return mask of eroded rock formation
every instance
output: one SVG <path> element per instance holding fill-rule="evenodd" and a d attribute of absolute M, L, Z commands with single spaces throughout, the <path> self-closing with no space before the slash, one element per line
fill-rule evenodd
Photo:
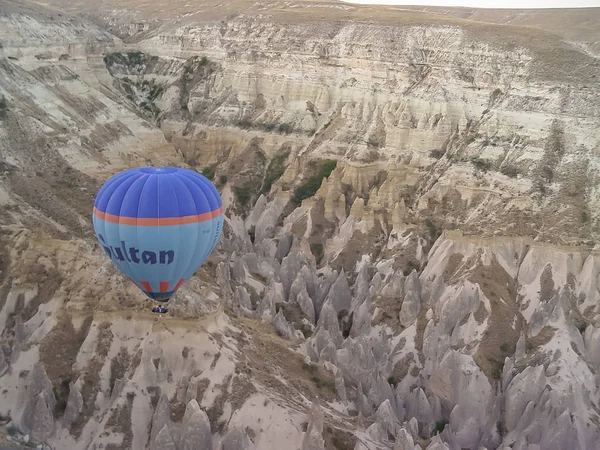
<path fill-rule="evenodd" d="M 202 20 L 183 15 L 176 0 L 161 22 L 154 23 L 148 4 L 133 17 L 125 5 L 117 16 L 106 1 L 91 16 L 107 30 L 77 17 L 11 1 L 0 14 L 0 268 L 0 413 L 36 442 L 50 442 L 54 448 L 276 450 L 300 443 L 297 449 L 594 449 L 599 441 L 600 260 L 593 242 L 598 236 L 598 60 L 557 36 L 516 26 L 509 37 L 503 27 L 469 25 L 461 20 L 413 12 L 382 18 L 371 9 L 330 2 L 249 6 L 241 16 L 209 8 Z M 174 298 L 168 317 L 153 317 L 139 292 L 112 267 L 93 238 L 89 216 L 95 192 L 103 179 L 124 167 L 146 164 L 185 164 L 210 176 L 222 195 L 226 213 L 223 236 L 211 258 Z M 325 11 L 323 21 L 309 21 L 317 9 Z"/>

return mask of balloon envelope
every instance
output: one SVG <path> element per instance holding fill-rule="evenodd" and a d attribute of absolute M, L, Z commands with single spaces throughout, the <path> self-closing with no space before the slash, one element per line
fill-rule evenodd
<path fill-rule="evenodd" d="M 97 193 L 93 210 L 93 225 L 98 239 L 105 252 L 120 271 L 129 278 L 149 297 L 158 301 L 167 301 L 184 282 L 191 277 L 214 249 L 221 234 L 224 217 L 222 202 L 216 187 L 203 175 L 187 169 L 171 167 L 145 167 L 125 170 L 109 178 Z"/>

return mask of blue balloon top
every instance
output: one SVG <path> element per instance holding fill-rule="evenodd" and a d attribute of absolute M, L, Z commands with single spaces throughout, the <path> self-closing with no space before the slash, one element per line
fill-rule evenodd
<path fill-rule="evenodd" d="M 200 221 L 207 220 L 215 214 L 222 212 L 222 202 L 215 186 L 204 176 L 194 171 L 182 168 L 170 167 L 144 167 L 125 170 L 113 176 L 106 181 L 97 194 L 94 204 L 94 213 L 105 220 L 114 221 L 118 220 L 122 223 L 124 218 L 147 219 L 186 218 L 185 223 L 196 221 L 194 217 Z M 139 220 L 135 223 L 142 225 L 160 225 L 164 223 L 149 220 L 143 221 Z M 163 224 L 175 224 L 172 220 Z"/>

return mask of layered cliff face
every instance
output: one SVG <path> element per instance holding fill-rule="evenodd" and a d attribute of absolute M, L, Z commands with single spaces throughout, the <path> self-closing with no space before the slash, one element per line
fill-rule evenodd
<path fill-rule="evenodd" d="M 210 449 L 527 449 L 598 448 L 600 420 L 599 257 L 594 243 L 598 235 L 599 61 L 556 36 L 524 28 L 503 28 L 432 15 L 320 2 L 263 5 L 236 3 L 187 15 L 179 1 L 163 17 L 124 2 L 119 13 L 105 2 L 85 20 L 58 10 L 8 3 L 0 18 L 0 167 L 0 285 L 0 414 L 9 418 L 22 436 L 57 448 Z M 94 195 L 103 180 L 122 168 L 142 164 L 178 164 L 201 170 L 217 184 L 227 209 L 223 236 L 213 255 L 175 298 L 168 317 L 155 318 L 139 292 L 116 272 L 94 241 L 89 217 Z"/>
<path fill-rule="evenodd" d="M 132 84 L 151 83 L 163 90 L 151 105 L 162 129 L 193 166 L 226 168 L 225 155 L 232 159 L 253 145 L 269 158 L 289 152 L 306 160 L 331 157 L 349 166 L 341 186 L 358 184 L 362 195 L 373 195 L 373 177 L 381 170 L 386 174 L 381 199 L 371 205 L 390 212 L 409 201 L 421 217 L 428 217 L 443 228 L 457 228 L 474 235 L 527 235 L 560 244 L 581 244 L 593 237 L 597 219 L 597 150 L 598 94 L 596 76 L 598 61 L 574 50 L 567 52 L 566 45 L 551 35 L 531 36 L 530 46 L 522 34 L 507 41 L 495 41 L 483 30 L 446 25 L 394 27 L 360 23 L 324 23 L 280 24 L 259 17 L 155 31 L 135 46 L 151 56 L 162 55 L 151 64 L 126 65 L 117 55 L 109 57 L 110 70 L 126 93 Z M 392 185 L 396 195 L 386 193 Z M 360 182 L 352 172 L 360 173 Z"/>

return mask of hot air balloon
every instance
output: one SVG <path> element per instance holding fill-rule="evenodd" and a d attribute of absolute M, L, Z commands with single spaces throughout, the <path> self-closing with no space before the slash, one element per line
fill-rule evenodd
<path fill-rule="evenodd" d="M 206 177 L 192 170 L 173 167 L 143 167 L 124 170 L 108 179 L 98 191 L 93 208 L 93 224 L 98 241 L 119 271 L 134 282 L 149 298 L 161 302 L 167 302 L 178 289 L 194 274 L 214 249 L 221 234 L 224 218 L 222 202 L 217 189 Z"/>

